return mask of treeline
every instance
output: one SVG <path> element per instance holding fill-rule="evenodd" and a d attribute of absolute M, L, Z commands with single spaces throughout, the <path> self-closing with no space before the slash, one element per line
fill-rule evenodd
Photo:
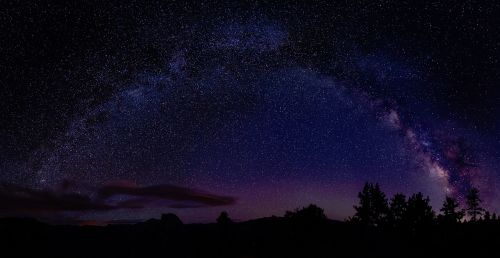
<path fill-rule="evenodd" d="M 363 189 L 358 193 L 359 203 L 354 206 L 355 212 L 353 216 L 346 219 L 347 223 L 367 226 L 385 228 L 392 228 L 414 230 L 424 229 L 434 225 L 438 225 L 451 226 L 465 223 L 470 224 L 496 221 L 500 222 L 500 218 L 495 213 L 491 213 L 482 207 L 482 202 L 478 189 L 474 187 L 470 189 L 465 197 L 464 207 L 462 208 L 459 202 L 456 198 L 450 196 L 446 196 L 438 213 L 435 212 L 430 204 L 430 198 L 419 192 L 408 197 L 401 193 L 396 193 L 392 198 L 388 199 L 378 184 L 369 183 L 365 183 Z M 328 220 L 323 209 L 311 203 L 309 206 L 286 212 L 283 218 L 288 221 L 302 223 L 315 223 Z M 231 220 L 226 212 L 222 212 L 217 220 L 218 224 L 231 224 Z"/>
<path fill-rule="evenodd" d="M 372 226 L 389 227 L 396 227 L 412 229 L 424 228 L 433 224 L 451 225 L 468 222 L 491 221 L 495 221 L 499 219 L 495 213 L 492 214 L 481 206 L 482 202 L 478 189 L 473 187 L 468 192 L 465 198 L 465 207 L 461 208 L 460 203 L 454 198 L 447 195 L 437 215 L 430 204 L 430 198 L 419 192 L 407 197 L 401 193 L 397 193 L 389 200 L 380 188 L 378 184 L 366 183 L 361 191 L 358 195 L 359 200 L 359 204 L 354 206 L 355 210 L 354 216 L 348 218 L 349 222 Z"/>

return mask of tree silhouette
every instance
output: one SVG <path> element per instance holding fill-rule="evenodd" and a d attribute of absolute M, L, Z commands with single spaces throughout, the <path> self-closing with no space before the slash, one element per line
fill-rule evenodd
<path fill-rule="evenodd" d="M 470 218 L 471 221 L 475 221 L 482 215 L 484 210 L 481 206 L 482 201 L 480 198 L 478 189 L 474 187 L 472 187 L 469 191 L 466 197 L 467 210 L 467 214 L 471 217 Z"/>
<path fill-rule="evenodd" d="M 485 211 L 484 216 L 484 221 L 487 222 L 491 221 L 492 219 L 491 220 L 491 215 L 489 211 Z"/>
<path fill-rule="evenodd" d="M 407 209 L 406 195 L 400 193 L 396 193 L 391 200 L 389 210 L 389 223 L 395 226 L 401 226 L 404 220 Z"/>
<path fill-rule="evenodd" d="M 178 216 L 172 213 L 168 213 L 166 214 L 162 214 L 161 216 L 161 220 L 160 220 L 162 224 L 168 227 L 178 227 L 183 225 L 183 223 L 179 218 Z"/>
<path fill-rule="evenodd" d="M 225 211 L 223 211 L 223 213 L 222 211 L 217 219 L 217 223 L 220 225 L 227 225 L 232 223 L 232 221 L 229 216 L 227 212 Z"/>
<path fill-rule="evenodd" d="M 298 221 L 317 222 L 323 221 L 327 219 L 326 215 L 324 214 L 324 210 L 314 204 L 310 204 L 310 205 L 301 209 L 297 209 L 294 211 L 286 211 L 285 216 L 285 218 L 294 220 Z"/>
<path fill-rule="evenodd" d="M 442 213 L 439 217 L 442 222 L 448 224 L 453 224 L 458 222 L 462 219 L 464 215 L 464 211 L 462 210 L 458 210 L 456 209 L 460 206 L 459 205 L 455 198 L 447 196 L 446 196 L 445 200 L 441 209 L 440 210 Z"/>
<path fill-rule="evenodd" d="M 378 184 L 365 183 L 365 184 L 362 190 L 358 195 L 359 201 L 359 205 L 354 207 L 356 211 L 353 219 L 367 225 L 378 226 L 384 224 L 386 221 L 389 210 L 388 203 L 387 199 L 385 195 L 381 190 Z"/>
<path fill-rule="evenodd" d="M 356 211 L 356 212 L 353 218 L 354 220 L 359 221 L 366 224 L 372 224 L 372 218 L 373 216 L 371 215 L 372 211 L 371 194 L 372 184 L 366 183 L 365 184 L 361 192 L 358 193 L 359 202 L 359 206 L 353 206 Z"/>
<path fill-rule="evenodd" d="M 429 197 L 424 198 L 422 193 L 421 192 L 414 194 L 408 199 L 408 203 L 407 210 L 405 218 L 406 221 L 410 227 L 410 229 L 414 230 L 428 226 L 432 224 L 435 218 L 435 214 L 431 207 L 429 203 L 430 201 Z"/>

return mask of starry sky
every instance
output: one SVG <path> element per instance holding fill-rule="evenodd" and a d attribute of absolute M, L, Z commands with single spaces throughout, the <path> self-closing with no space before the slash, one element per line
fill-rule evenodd
<path fill-rule="evenodd" d="M 307 1 L 284 4 L 279 1 L 195 1 L 191 3 L 168 1 L 77 1 L 57 4 L 43 1 L 9 1 L 0 12 L 3 35 L 0 41 L 0 111 L 0 216 L 34 216 L 51 222 L 120 221 L 138 221 L 171 211 L 187 222 L 212 222 L 223 209 L 236 221 L 281 214 L 288 210 L 314 203 L 324 208 L 329 218 L 342 220 L 352 215 L 358 192 L 365 182 L 378 182 L 387 194 L 421 192 L 430 196 L 434 209 L 438 210 L 446 194 L 461 200 L 471 187 L 479 187 L 485 208 L 500 213 L 500 201 L 496 186 L 500 181 L 500 89 L 500 37 L 499 4 L 494 1 L 371 1 Z"/>

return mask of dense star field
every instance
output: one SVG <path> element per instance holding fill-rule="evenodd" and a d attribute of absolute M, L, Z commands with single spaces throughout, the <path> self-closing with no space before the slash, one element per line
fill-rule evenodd
<path fill-rule="evenodd" d="M 320 1 L 304 3 L 195 1 L 188 3 L 161 1 L 145 4 L 140 1 L 71 1 L 59 4 L 36 1 L 6 1 L 0 11 L 0 83 L 1 87 L 0 146 L 0 216 L 32 216 L 49 222 L 68 223 L 143 220 L 167 212 L 176 213 L 184 222 L 212 222 L 223 209 L 237 221 L 282 214 L 288 210 L 314 203 L 324 208 L 328 217 L 341 220 L 353 214 L 358 192 L 365 182 L 378 182 L 387 194 L 422 192 L 431 198 L 433 207 L 438 210 L 446 195 L 456 197 L 461 203 L 471 187 L 479 187 L 484 207 L 493 212 L 500 212 L 500 197 L 496 186 L 500 181 L 500 63 L 500 5 L 494 1 L 414 1 Z"/>

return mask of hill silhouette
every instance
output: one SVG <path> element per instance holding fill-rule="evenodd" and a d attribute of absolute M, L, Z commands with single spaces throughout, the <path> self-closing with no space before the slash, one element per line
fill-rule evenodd
<path fill-rule="evenodd" d="M 357 206 L 355 215 L 345 221 L 337 221 L 326 218 L 322 208 L 313 204 L 286 213 L 282 216 L 274 216 L 235 223 L 227 212 L 223 212 L 213 223 L 203 224 L 185 224 L 174 214 L 164 214 L 159 218 L 133 224 L 111 224 L 104 226 L 50 225 L 31 218 L 0 218 L 0 252 L 3 257 L 500 257 L 500 251 L 497 246 L 500 241 L 500 220 L 488 212 L 483 218 L 477 214 L 475 218 L 462 219 L 462 211 L 456 208 L 460 205 L 451 197 L 447 197 L 443 204 L 442 213 L 437 218 L 427 198 L 420 193 L 415 194 L 407 198 L 400 194 L 390 199 L 386 198 L 377 185 L 367 184 L 360 194 L 360 202 Z M 475 203 L 474 207 L 477 211 L 480 203 Z"/>

